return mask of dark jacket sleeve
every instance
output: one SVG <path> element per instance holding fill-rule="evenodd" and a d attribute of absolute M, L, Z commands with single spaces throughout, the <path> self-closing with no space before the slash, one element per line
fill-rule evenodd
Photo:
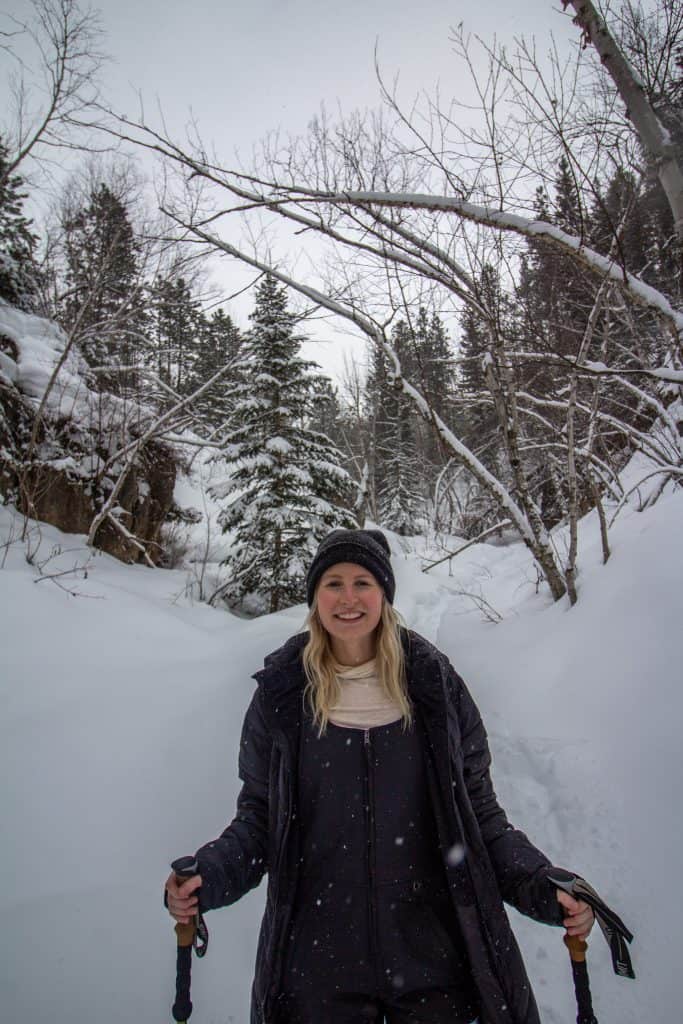
<path fill-rule="evenodd" d="M 485 845 L 488 851 L 503 899 L 524 914 L 545 923 L 562 924 L 563 911 L 556 898 L 555 887 L 546 879 L 554 867 L 544 854 L 532 844 L 525 834 L 511 825 L 495 794 L 490 773 L 491 759 L 486 732 L 477 707 L 462 679 L 450 668 L 451 692 L 455 697 L 464 761 L 464 780 L 469 797 Z"/>
<path fill-rule="evenodd" d="M 242 730 L 239 757 L 239 776 L 243 784 L 238 797 L 235 817 L 218 838 L 202 847 L 196 853 L 202 884 L 200 891 L 200 909 L 204 911 L 231 904 L 259 884 L 267 868 L 268 832 L 268 800 L 269 770 L 272 741 L 263 721 L 260 691 L 256 691 L 246 714 Z"/>

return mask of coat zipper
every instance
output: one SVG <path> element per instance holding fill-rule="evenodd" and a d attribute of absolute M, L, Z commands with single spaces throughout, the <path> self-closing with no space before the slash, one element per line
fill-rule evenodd
<path fill-rule="evenodd" d="M 371 736 L 370 729 L 364 729 L 364 748 L 366 767 L 366 819 L 368 890 L 368 904 L 370 947 L 371 958 L 376 976 L 378 975 L 376 926 L 375 859 L 376 852 L 375 835 L 375 794 Z"/>
<path fill-rule="evenodd" d="M 286 812 L 282 840 L 278 848 L 275 870 L 276 886 L 273 904 L 273 934 L 271 938 L 271 948 L 268 952 L 270 957 L 271 971 L 275 966 L 275 962 L 281 954 L 281 950 L 275 950 L 274 957 L 272 946 L 275 935 L 275 924 L 279 907 L 280 897 L 282 867 L 292 819 L 292 794 L 290 785 L 287 792 Z M 284 779 L 286 768 L 284 760 L 288 753 L 286 741 L 279 746 L 280 754 L 280 763 L 278 773 L 278 791 L 279 793 L 281 779 Z M 273 1000 L 271 981 L 271 990 L 266 993 L 262 1007 L 263 1023 L 267 1024 L 271 1017 L 270 1011 Z"/>

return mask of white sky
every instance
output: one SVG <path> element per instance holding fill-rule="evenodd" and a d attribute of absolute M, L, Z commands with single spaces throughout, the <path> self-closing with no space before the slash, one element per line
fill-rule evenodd
<path fill-rule="evenodd" d="M 247 2 L 204 0 L 102 0 L 99 4 L 107 51 L 113 60 L 105 69 L 103 93 L 114 108 L 136 115 L 139 92 L 151 121 L 159 103 L 170 131 L 181 134 L 192 110 L 206 144 L 233 165 L 235 150 L 247 160 L 253 147 L 269 130 L 302 133 L 323 102 L 331 113 L 340 105 L 346 112 L 379 106 L 379 91 L 374 69 L 374 48 L 377 43 L 382 72 L 389 83 L 399 74 L 400 95 L 407 104 L 422 90 L 432 92 L 437 85 L 446 100 L 466 87 L 451 53 L 450 29 L 461 21 L 474 34 L 512 42 L 514 35 L 536 36 L 541 49 L 546 51 L 552 31 L 559 40 L 576 38 L 576 33 L 558 0 L 526 0 L 521 4 L 492 0 L 480 0 L 476 5 L 458 0 L 347 0 L 343 3 L 316 0 L 254 0 Z M 306 353 L 333 373 L 341 370 L 341 353 L 349 344 L 338 339 Z M 215 279 L 229 294 L 252 277 L 223 261 Z M 227 306 L 239 324 L 246 327 L 252 301 L 248 295 Z M 20 0 L 11 7 L 19 16 L 28 17 L 28 0 Z M 330 323 L 315 329 L 322 338 L 335 332 Z"/>
<path fill-rule="evenodd" d="M 221 147 L 247 149 L 269 129 L 302 130 L 324 100 L 331 108 L 339 100 L 345 109 L 376 105 L 377 89 L 373 65 L 373 50 L 377 40 L 381 63 L 390 78 L 398 71 L 409 94 L 432 86 L 439 78 L 445 93 L 456 87 L 448 30 L 462 20 L 468 29 L 489 39 L 496 32 L 501 39 L 554 29 L 560 36 L 567 32 L 567 18 L 560 14 L 560 4 L 551 0 L 526 0 L 522 5 L 496 0 L 479 0 L 477 6 L 457 0 L 347 0 L 343 3 L 309 0 L 279 0 L 170 2 L 122 0 L 105 0 L 100 5 L 109 51 L 117 62 L 108 75 L 110 84 L 122 100 L 127 85 L 140 89 L 149 102 L 157 95 L 174 121 L 192 106 L 206 132 Z"/>

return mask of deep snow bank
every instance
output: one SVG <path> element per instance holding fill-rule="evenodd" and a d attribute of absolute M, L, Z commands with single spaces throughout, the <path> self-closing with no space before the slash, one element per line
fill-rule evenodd
<path fill-rule="evenodd" d="M 168 861 L 214 836 L 231 817 L 238 785 L 235 770 L 241 721 L 262 656 L 303 625 L 303 607 L 248 622 L 188 601 L 185 574 L 125 565 L 98 554 L 86 571 L 36 582 L 36 569 L 27 565 L 15 532 L 0 575 L 2 675 L 1 771 L 5 780 L 2 913 L 13 927 L 3 929 L 0 982 L 6 1019 L 29 1024 L 108 1024 L 127 1019 L 167 1022 L 174 978 L 173 932 L 160 902 Z M 590 943 L 598 1018 L 628 1024 L 679 1019 L 677 953 L 682 937 L 675 886 L 680 862 L 680 625 L 683 621 L 681 519 L 683 496 L 675 496 L 642 515 L 624 512 L 612 531 L 613 559 L 600 567 L 592 523 L 585 523 L 580 603 L 573 611 L 536 596 L 525 550 L 480 545 L 426 576 L 394 539 L 399 605 L 409 623 L 444 648 L 471 686 L 492 736 L 495 782 L 511 818 L 558 862 L 584 872 L 637 933 L 633 951 L 638 982 L 614 978 L 601 936 Z M 211 950 L 194 971 L 194 1018 L 200 1024 L 246 1024 L 250 981 L 263 894 L 258 890 L 233 908 L 210 916 Z M 569 1024 L 576 1014 L 561 933 L 514 917 L 546 1023 Z M 42 526 L 40 560 L 61 544 L 42 572 L 57 573 L 89 560 L 78 540 Z M 498 626 L 485 622 L 461 592 L 480 594 L 506 617 Z M 7 536 L 13 517 L 0 508 L 0 527 Z"/>

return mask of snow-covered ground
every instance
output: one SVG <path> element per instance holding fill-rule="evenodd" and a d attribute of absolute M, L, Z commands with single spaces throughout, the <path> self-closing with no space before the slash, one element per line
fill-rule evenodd
<path fill-rule="evenodd" d="M 47 526 L 36 527 L 30 542 L 40 549 L 29 566 L 10 509 L 0 508 L 1 767 L 4 786 L 0 974 L 3 1019 L 24 1024 L 112 1024 L 130 1020 L 158 1024 L 169 1020 L 174 982 L 174 934 L 160 897 L 169 862 L 217 834 L 231 817 L 237 790 L 236 761 L 241 722 L 262 657 L 303 625 L 304 606 L 249 622 L 190 600 L 187 573 L 126 566 L 105 555 L 90 556 L 81 537 L 66 536 Z M 510 816 L 556 861 L 585 875 L 634 931 L 635 982 L 614 977 L 604 941 L 596 930 L 589 946 L 594 999 L 600 1024 L 672 1023 L 681 1019 L 678 958 L 683 941 L 678 886 L 681 862 L 681 625 L 683 621 L 682 494 L 665 497 L 648 513 L 622 512 L 611 532 L 613 558 L 602 567 L 593 517 L 582 523 L 580 602 L 573 610 L 535 593 L 535 578 L 522 545 L 472 547 L 452 562 L 423 575 L 418 558 L 393 537 L 399 607 L 409 624 L 441 646 L 470 684 L 491 734 L 497 790 Z M 246 1024 L 257 929 L 264 897 L 259 889 L 237 905 L 209 916 L 209 955 L 194 966 L 194 1020 L 199 1024 Z M 575 1018 L 570 972 L 560 932 L 513 916 L 546 1024 L 570 1024 Z M 502 622 L 486 621 L 469 594 L 496 610 Z"/>

